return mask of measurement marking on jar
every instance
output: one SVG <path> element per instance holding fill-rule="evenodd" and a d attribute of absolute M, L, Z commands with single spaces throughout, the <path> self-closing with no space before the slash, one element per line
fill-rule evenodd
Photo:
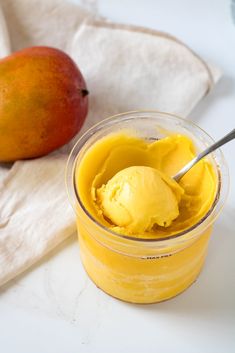
<path fill-rule="evenodd" d="M 171 254 L 165 254 L 163 255 L 155 256 L 151 256 L 141 257 L 141 259 L 144 259 L 142 260 L 147 259 L 158 259 L 166 257 L 169 257 L 173 255 Z"/>

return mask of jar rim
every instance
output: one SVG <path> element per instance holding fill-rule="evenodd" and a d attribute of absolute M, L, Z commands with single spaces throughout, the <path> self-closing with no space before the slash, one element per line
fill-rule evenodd
<path fill-rule="evenodd" d="M 67 192 L 70 202 L 76 213 L 76 209 L 75 205 L 78 204 L 83 211 L 90 220 L 95 223 L 97 227 L 104 231 L 109 233 L 117 239 L 125 239 L 136 243 L 157 244 L 169 242 L 171 240 L 180 239 L 185 235 L 197 229 L 199 233 L 203 226 L 209 227 L 219 215 L 225 203 L 228 194 L 229 186 L 229 177 L 228 168 L 222 151 L 219 149 L 215 152 L 219 153 L 223 166 L 224 172 L 217 163 L 218 183 L 218 187 L 214 201 L 207 213 L 196 223 L 184 230 L 171 235 L 157 238 L 144 238 L 131 236 L 115 232 L 97 221 L 88 211 L 83 204 L 80 198 L 76 187 L 75 176 L 76 165 L 78 156 L 81 149 L 93 135 L 104 128 L 114 124 L 116 122 L 120 122 L 120 118 L 123 118 L 122 122 L 138 118 L 141 119 L 135 115 L 142 114 L 148 114 L 149 116 L 143 116 L 142 118 L 154 119 L 155 114 L 163 116 L 176 121 L 180 121 L 197 130 L 209 139 L 212 144 L 216 141 L 204 130 L 196 124 L 175 114 L 153 110 L 137 110 L 135 111 L 130 111 L 113 115 L 95 124 L 82 135 L 75 144 L 71 151 L 67 161 L 65 175 Z M 226 182 L 222 181 L 227 178 Z"/>

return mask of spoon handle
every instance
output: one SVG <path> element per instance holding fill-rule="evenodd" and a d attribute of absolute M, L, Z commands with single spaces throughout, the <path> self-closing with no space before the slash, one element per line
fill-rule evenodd
<path fill-rule="evenodd" d="M 235 129 L 233 129 L 233 130 L 218 141 L 213 144 L 206 149 L 202 152 L 200 153 L 182 168 L 173 178 L 175 181 L 179 181 L 194 165 L 204 157 L 218 148 L 223 145 L 235 138 Z"/>

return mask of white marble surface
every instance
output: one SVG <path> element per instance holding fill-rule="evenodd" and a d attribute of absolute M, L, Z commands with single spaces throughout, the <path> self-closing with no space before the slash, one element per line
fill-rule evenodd
<path fill-rule="evenodd" d="M 170 301 L 159 304 L 143 306 L 131 305 L 112 299 L 97 288 L 86 276 L 79 260 L 79 248 L 74 238 L 70 239 L 38 265 L 0 290 L 0 341 L 1 351 L 5 353 L 73 353 L 110 352 L 115 353 L 136 351 L 135 353 L 146 351 L 150 353 L 158 351 L 165 352 L 197 353 L 202 352 L 212 353 L 235 352 L 235 230 L 235 188 L 234 184 L 235 176 L 234 158 L 235 154 L 235 141 L 223 148 L 230 169 L 231 179 L 231 188 L 229 198 L 221 216 L 216 222 L 214 234 L 210 243 L 208 258 L 204 269 L 197 282 L 181 295 Z M 137 0 L 128 0 L 124 1 L 112 0 L 86 1 L 82 0 L 77 3 L 90 3 L 90 7 L 98 8 L 100 14 L 108 17 L 114 21 L 137 24 L 163 30 L 177 36 L 204 58 L 219 65 L 224 73 L 223 78 L 211 95 L 202 101 L 189 118 L 207 130 L 214 138 L 218 138 L 233 128 L 235 124 L 235 27 L 232 23 L 229 1 L 213 0 Z"/>

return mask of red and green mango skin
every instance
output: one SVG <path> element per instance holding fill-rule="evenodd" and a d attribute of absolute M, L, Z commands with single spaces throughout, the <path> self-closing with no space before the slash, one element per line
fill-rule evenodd
<path fill-rule="evenodd" d="M 86 85 L 85 81 L 78 67 L 68 55 L 58 49 L 47 47 L 30 47 L 14 53 L 0 61 L 0 161 L 12 161 L 23 159 L 33 158 L 45 155 L 67 143 L 81 128 L 87 114 L 88 108 L 88 101 Z"/>

